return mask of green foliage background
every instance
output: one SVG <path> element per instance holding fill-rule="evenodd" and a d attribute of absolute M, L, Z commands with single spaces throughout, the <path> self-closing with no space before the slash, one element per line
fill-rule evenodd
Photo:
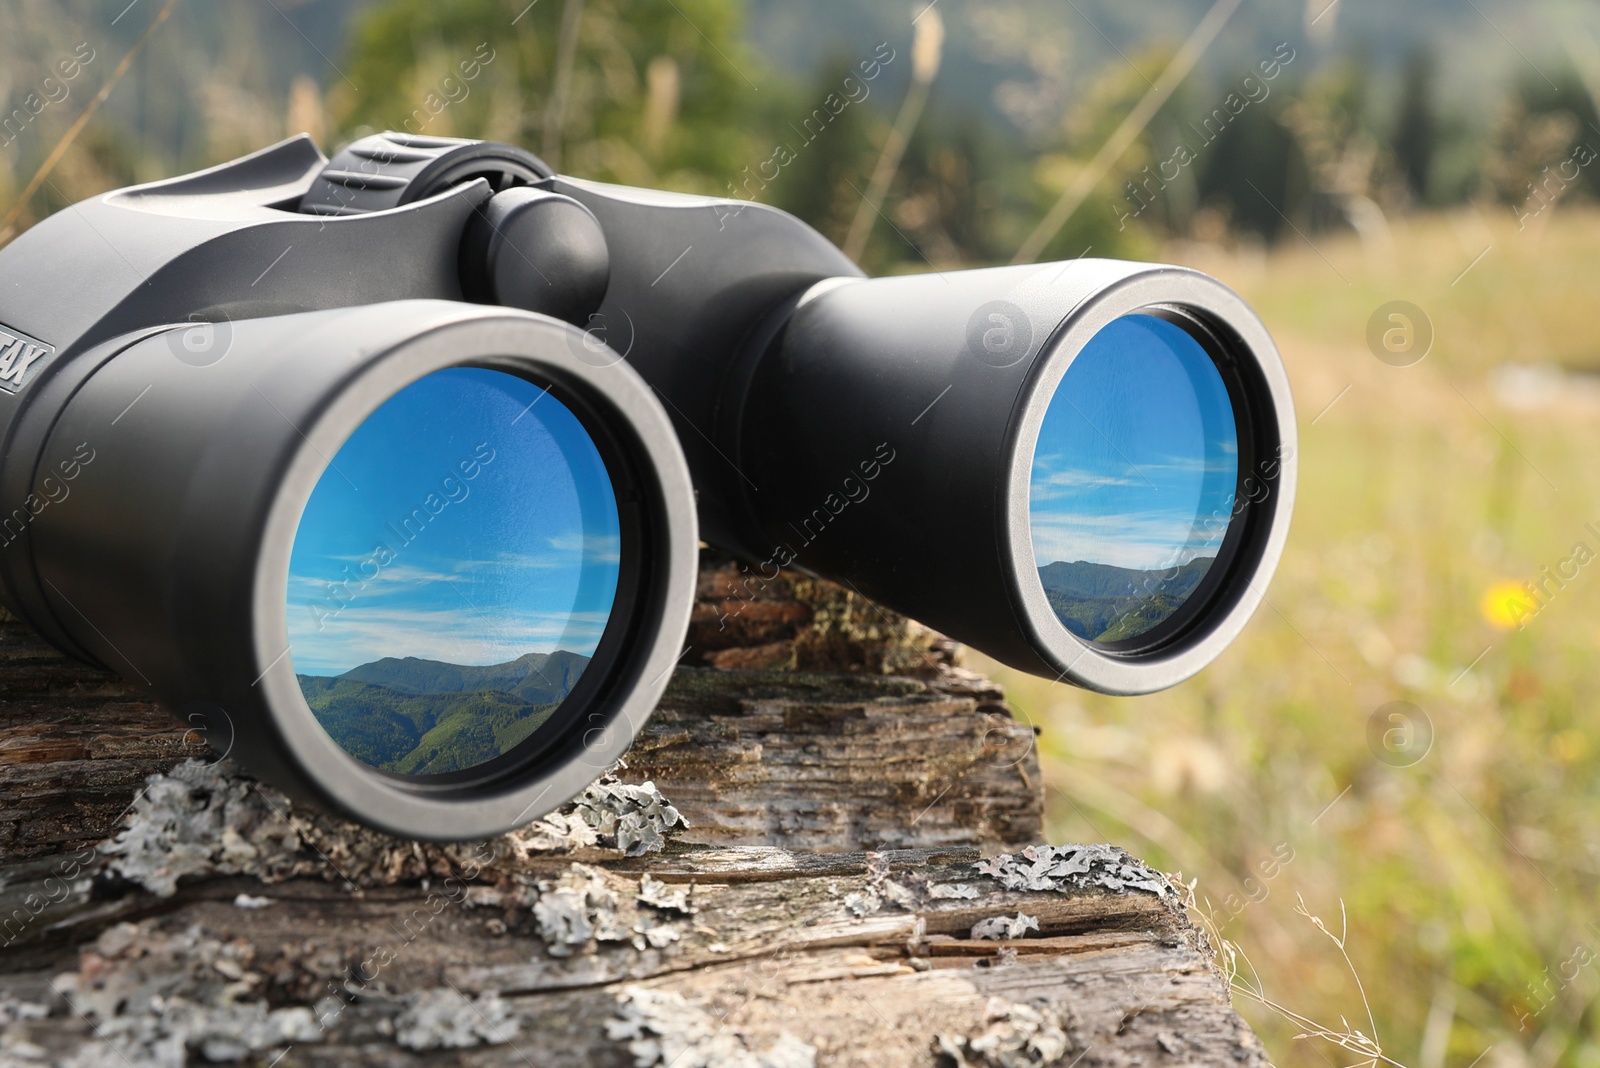
<path fill-rule="evenodd" d="M 509 14 L 519 6 L 496 0 L 468 0 L 447 4 L 417 0 L 400 0 L 371 9 L 358 23 L 351 44 L 350 77 L 362 91 L 337 94 L 334 105 L 344 128 L 397 129 L 483 43 L 496 54 L 476 92 L 445 110 L 423 132 L 444 136 L 493 138 L 521 144 L 550 156 L 551 165 L 593 179 L 706 193 L 724 192 L 716 176 L 733 175 L 749 159 L 754 98 L 735 64 L 751 65 L 741 38 L 741 7 L 733 0 L 592 0 L 584 5 L 563 124 L 551 130 L 546 99 L 555 80 L 563 7 L 550 1 L 533 5 L 511 27 Z M 654 131 L 648 106 L 650 64 L 669 61 L 679 86 L 673 121 Z"/>

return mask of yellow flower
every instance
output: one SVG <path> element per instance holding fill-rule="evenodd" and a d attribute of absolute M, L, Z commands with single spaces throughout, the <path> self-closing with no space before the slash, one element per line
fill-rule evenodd
<path fill-rule="evenodd" d="M 1523 583 L 1508 580 L 1495 583 L 1485 592 L 1480 602 L 1480 610 L 1485 620 L 1497 628 L 1507 630 L 1516 629 L 1535 616 L 1539 610 L 1539 606 Z"/>

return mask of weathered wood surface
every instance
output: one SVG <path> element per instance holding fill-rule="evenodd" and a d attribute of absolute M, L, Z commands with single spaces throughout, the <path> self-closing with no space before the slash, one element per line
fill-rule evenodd
<path fill-rule="evenodd" d="M 1042 834 L 1040 783 L 1029 729 L 1013 719 L 997 686 L 950 665 L 951 649 L 942 640 L 838 588 L 810 580 L 779 580 L 752 594 L 731 563 L 705 567 L 686 664 L 629 757 L 628 781 L 656 781 L 694 823 L 689 841 L 847 850 L 947 842 L 986 845 L 1027 844 Z M 0 611 L 0 860 L 71 852 L 107 838 L 146 777 L 205 754 L 203 740 L 116 676 L 67 660 Z M 711 666 L 760 669 L 732 673 Z"/>
<path fill-rule="evenodd" d="M 997 687 L 952 665 L 949 645 L 846 592 L 805 579 L 742 588 L 736 568 L 708 560 L 686 664 L 617 781 L 592 788 L 576 807 L 493 843 L 438 847 L 396 841 L 301 808 L 227 767 L 201 764 L 194 739 L 116 679 L 63 661 L 12 621 L 0 626 L 0 1064 L 186 1064 L 218 1059 L 269 1065 L 630 1065 L 645 1066 L 1266 1064 L 1171 884 L 1124 854 L 1104 847 L 1020 854 L 1042 835 L 1042 793 L 1031 730 L 1013 719 Z"/>

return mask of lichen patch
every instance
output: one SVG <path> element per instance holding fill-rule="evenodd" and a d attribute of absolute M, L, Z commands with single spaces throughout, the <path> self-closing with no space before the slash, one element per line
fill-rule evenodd
<path fill-rule="evenodd" d="M 270 884 L 301 876 L 320 876 L 352 890 L 454 876 L 471 880 L 490 869 L 506 874 L 524 869 L 532 858 L 599 848 L 637 856 L 663 848 L 668 837 L 689 825 L 653 784 L 627 785 L 608 773 L 561 810 L 490 842 L 435 845 L 400 839 L 295 803 L 274 789 L 248 778 L 227 762 L 208 764 L 187 760 L 166 773 L 150 776 L 123 830 L 100 848 L 115 873 L 162 897 L 172 896 L 185 876 L 248 875 Z"/>
<path fill-rule="evenodd" d="M 541 881 L 532 908 L 539 935 L 551 956 L 564 957 L 597 952 L 601 943 L 628 943 L 638 950 L 661 949 L 681 939 L 677 928 L 639 910 L 636 903 L 626 901 L 610 887 L 604 872 L 575 862 L 558 879 Z"/>
<path fill-rule="evenodd" d="M 514 1007 L 491 991 L 473 999 L 453 988 L 438 988 L 419 992 L 405 997 L 406 1007 L 394 1022 L 395 1041 L 402 1047 L 416 1051 L 471 1048 L 481 1045 L 498 1045 L 510 1042 L 520 1034 L 522 1023 Z"/>
<path fill-rule="evenodd" d="M 270 1008 L 262 995 L 266 977 L 253 969 L 254 948 L 242 940 L 223 942 L 204 935 L 196 925 L 175 933 L 162 932 L 152 920 L 137 925 L 125 923 L 108 928 L 80 959 L 78 971 L 56 977 L 52 985 L 71 1012 L 83 1016 L 93 1025 L 95 1038 L 78 1052 L 82 1064 L 130 1064 L 138 1067 L 186 1065 L 192 1053 L 208 1061 L 236 1062 L 256 1053 L 322 1040 L 322 1029 L 311 1007 Z"/>
<path fill-rule="evenodd" d="M 1009 940 L 1023 938 L 1029 930 L 1037 932 L 1040 924 L 1036 917 L 1019 912 L 1014 916 L 998 916 L 980 921 L 971 928 L 970 937 L 975 940 Z"/>
<path fill-rule="evenodd" d="M 710 1012 L 677 993 L 632 984 L 618 993 L 616 1015 L 605 1024 L 608 1038 L 626 1042 L 637 1068 L 815 1068 L 816 1048 L 784 1031 L 770 1044 L 759 1048 L 736 1030 L 719 1022 Z"/>
<path fill-rule="evenodd" d="M 1045 1004 L 1028 1005 L 992 997 L 986 1008 L 986 1028 L 974 1036 L 942 1033 L 935 1037 L 934 1049 L 957 1068 L 1031 1068 L 1062 1063 L 1067 1053 L 1073 1048 L 1066 1023 L 1054 1009 Z"/>
<path fill-rule="evenodd" d="M 1068 892 L 1097 888 L 1114 892 L 1143 891 L 1167 900 L 1174 892 L 1170 882 L 1161 874 L 1120 848 L 1104 844 L 1054 846 L 1043 845 L 1031 846 L 1017 854 L 1003 854 L 977 862 L 974 866 L 979 874 L 999 881 L 1005 889 L 1013 891 L 1047 891 Z"/>

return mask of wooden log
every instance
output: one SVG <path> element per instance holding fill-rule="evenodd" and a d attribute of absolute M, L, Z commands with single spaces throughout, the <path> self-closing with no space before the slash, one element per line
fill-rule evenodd
<path fill-rule="evenodd" d="M 400 1064 L 398 1046 L 423 1052 L 457 1042 L 471 1051 L 455 1064 L 817 1064 L 995 1064 L 1266 1063 L 1257 1043 L 1231 1008 L 1205 946 L 1173 895 L 1098 886 L 1013 892 L 975 871 L 975 849 L 796 855 L 780 850 L 743 847 L 588 865 L 547 857 L 498 886 L 476 886 L 434 908 L 411 886 L 349 894 L 334 882 L 297 880 L 273 886 L 239 878 L 196 880 L 160 906 L 151 898 L 140 911 L 157 917 L 107 927 L 64 980 L 62 952 L 26 951 L 0 979 L 0 1004 L 36 1005 L 57 1015 L 7 1024 L 9 1037 L 56 1058 L 112 1046 L 135 1062 L 175 1036 L 200 1053 L 208 1040 L 284 1064 Z M 1028 926 L 1018 938 L 974 939 L 975 925 L 1021 916 Z M 587 929 L 548 920 L 539 905 L 565 899 Z M 240 1021 L 238 1003 L 259 1008 Z"/>
<path fill-rule="evenodd" d="M 226 1060 L 267 1065 L 623 1065 L 652 1066 L 1266 1064 L 1172 883 L 1112 847 L 1039 848 L 1043 802 L 1031 730 L 1014 720 L 998 687 L 954 665 L 949 644 L 835 586 L 785 578 L 742 590 L 737 566 L 709 557 L 685 664 L 626 766 L 562 813 L 494 842 L 442 847 L 397 841 L 293 804 L 230 767 L 201 763 L 196 739 L 113 677 L 64 661 L 11 620 L 0 631 L 0 1063 L 179 1064 Z"/>
<path fill-rule="evenodd" d="M 825 675 L 684 668 L 676 674 L 668 693 L 628 757 L 624 780 L 655 781 L 687 812 L 695 841 L 750 845 L 804 842 L 809 848 L 859 849 L 953 842 L 1000 845 L 1034 842 L 1042 831 L 1042 790 L 1030 729 L 1013 719 L 997 689 L 953 668 L 925 679 L 878 675 Z M 58 657 L 16 622 L 0 622 L 0 780 L 0 860 L 75 852 L 109 836 L 146 777 L 204 753 L 200 738 L 121 681 Z"/>

